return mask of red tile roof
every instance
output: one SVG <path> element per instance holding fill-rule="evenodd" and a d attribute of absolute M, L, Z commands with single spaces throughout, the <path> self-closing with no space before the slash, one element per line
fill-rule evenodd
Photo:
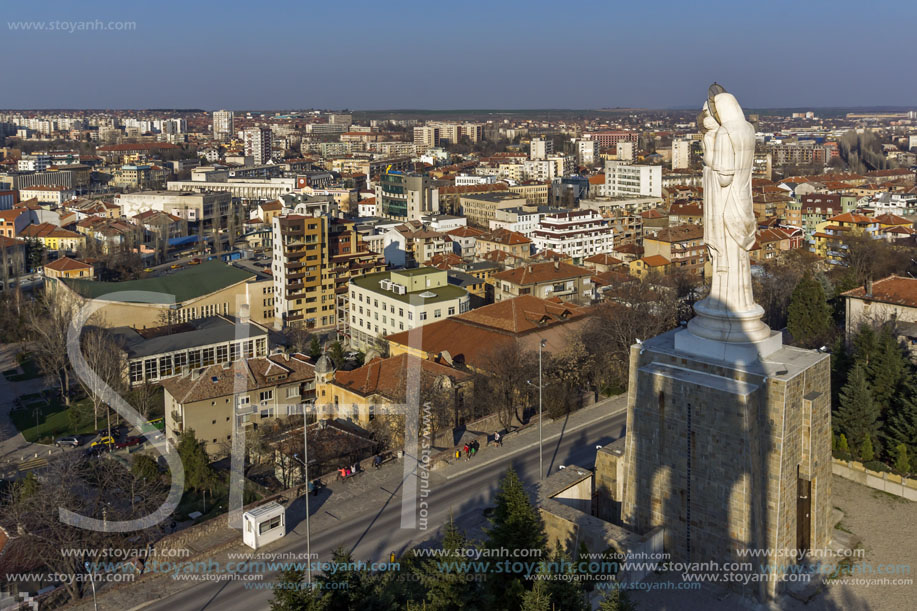
<path fill-rule="evenodd" d="M 547 262 L 519 267 L 494 274 L 494 279 L 520 285 L 538 284 L 574 278 L 591 276 L 593 270 L 562 262 Z"/>
<path fill-rule="evenodd" d="M 67 257 L 62 257 L 44 265 L 45 268 L 62 272 L 83 269 L 91 269 L 92 266 L 81 261 Z"/>
<path fill-rule="evenodd" d="M 917 279 L 910 278 L 893 275 L 877 281 L 873 282 L 871 296 L 867 297 L 865 287 L 861 287 L 842 293 L 843 296 L 882 302 L 912 307 L 917 307 Z"/>
<path fill-rule="evenodd" d="M 447 376 L 457 383 L 465 382 L 471 379 L 471 374 L 425 359 L 403 354 L 383 359 L 378 357 L 361 367 L 350 371 L 335 371 L 334 380 L 336 385 L 366 397 L 372 395 L 380 395 L 394 402 L 401 402 L 405 400 L 407 379 L 409 368 L 419 367 L 421 374 L 421 389 L 430 388 L 439 376 Z M 423 331 L 425 336 L 427 332 L 428 324 Z"/>

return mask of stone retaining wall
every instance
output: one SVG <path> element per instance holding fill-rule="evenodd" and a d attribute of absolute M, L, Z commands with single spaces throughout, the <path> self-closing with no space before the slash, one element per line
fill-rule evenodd
<path fill-rule="evenodd" d="M 834 457 L 832 467 L 833 474 L 878 490 L 913 501 L 917 501 L 917 480 L 903 477 L 893 473 L 872 471 L 864 467 L 862 463 L 855 461 L 845 461 Z"/>

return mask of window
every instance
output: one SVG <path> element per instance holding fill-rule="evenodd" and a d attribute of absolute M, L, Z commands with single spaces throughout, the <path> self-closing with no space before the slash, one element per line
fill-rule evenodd
<path fill-rule="evenodd" d="M 253 340 L 246 340 L 244 343 L 244 354 L 245 358 L 250 358 L 254 356 L 253 345 Z"/>
<path fill-rule="evenodd" d="M 408 320 L 413 320 L 413 312 L 408 311 Z"/>
<path fill-rule="evenodd" d="M 287 392 L 286 394 L 287 398 L 291 398 L 298 397 L 300 394 L 298 387 L 294 386 L 292 387 L 287 388 Z"/>
<path fill-rule="evenodd" d="M 453 306 L 448 308 L 448 315 L 451 316 L 455 314 L 455 307 Z"/>
<path fill-rule="evenodd" d="M 202 352 L 202 364 L 206 366 L 209 365 L 213 365 L 215 362 L 215 352 L 214 348 L 205 348 Z"/>
<path fill-rule="evenodd" d="M 160 357 L 159 362 L 159 373 L 160 377 L 171 376 L 173 372 L 171 355 Z"/>
<path fill-rule="evenodd" d="M 427 318 L 427 313 L 425 312 L 420 312 L 419 320 L 426 320 Z"/>
<path fill-rule="evenodd" d="M 229 347 L 230 351 L 230 360 L 232 361 L 239 360 L 241 352 L 240 348 L 240 344 L 236 343 L 232 343 Z"/>
<path fill-rule="evenodd" d="M 129 368 L 130 381 L 133 383 L 137 382 L 141 382 L 143 378 L 142 361 L 134 361 L 130 363 Z"/>
<path fill-rule="evenodd" d="M 262 402 L 270 400 L 274 399 L 273 398 L 273 390 L 267 390 L 265 391 L 261 391 L 259 394 L 259 400 Z"/>
<path fill-rule="evenodd" d="M 217 361 L 222 363 L 227 361 L 228 349 L 227 345 L 221 345 L 216 347 Z"/>
<path fill-rule="evenodd" d="M 281 525 L 282 516 L 277 516 L 268 521 L 262 522 L 259 526 L 259 534 L 263 534 L 277 528 Z"/>
<path fill-rule="evenodd" d="M 434 311 L 434 318 L 439 318 L 442 316 L 441 311 L 441 309 L 437 309 L 435 310 Z"/>
<path fill-rule="evenodd" d="M 399 308 L 398 314 L 400 318 L 404 316 L 404 313 L 403 308 Z"/>
<path fill-rule="evenodd" d="M 188 353 L 189 363 L 190 368 L 197 368 L 201 366 L 201 352 L 198 350 L 193 350 Z"/>

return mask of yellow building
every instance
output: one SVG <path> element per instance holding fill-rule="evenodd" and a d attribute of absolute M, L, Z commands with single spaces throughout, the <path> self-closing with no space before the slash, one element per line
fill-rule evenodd
<path fill-rule="evenodd" d="M 67 257 L 62 257 L 43 266 L 43 273 L 46 278 L 71 278 L 94 279 L 94 269 L 92 265 L 78 260 Z"/>
<path fill-rule="evenodd" d="M 844 247 L 843 243 L 846 237 L 853 235 L 860 235 L 864 234 L 870 237 L 877 237 L 879 225 L 875 218 L 852 212 L 847 212 L 830 218 L 822 222 L 816 224 L 814 236 L 814 253 L 820 257 L 827 259 L 829 263 L 836 264 L 841 263 L 844 253 Z"/>
<path fill-rule="evenodd" d="M 85 246 L 86 242 L 86 236 L 75 232 L 64 229 L 50 223 L 42 223 L 27 226 L 20 232 L 19 237 L 26 239 L 36 239 L 42 243 L 47 250 L 59 250 L 73 252 Z"/>
<path fill-rule="evenodd" d="M 667 273 L 671 266 L 671 261 L 660 255 L 650 255 L 630 262 L 629 267 L 631 275 L 642 279 L 653 274 L 663 275 Z"/>
<path fill-rule="evenodd" d="M 448 392 L 459 406 L 464 403 L 464 395 L 471 386 L 472 374 L 432 361 L 404 353 L 387 358 L 381 358 L 371 351 L 367 354 L 368 362 L 361 367 L 350 371 L 336 371 L 327 355 L 320 358 L 315 367 L 315 405 L 321 417 L 346 419 L 365 427 L 378 416 L 401 418 L 396 414 L 387 413 L 386 407 L 405 403 L 405 383 L 410 369 L 415 368 L 420 371 L 421 401 L 432 392 Z"/>

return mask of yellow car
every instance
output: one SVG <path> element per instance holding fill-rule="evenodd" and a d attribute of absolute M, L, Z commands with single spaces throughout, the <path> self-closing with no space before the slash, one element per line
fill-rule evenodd
<path fill-rule="evenodd" d="M 181 268 L 183 266 L 179 263 L 175 263 L 177 264 L 173 264 L 169 267 L 173 270 L 176 270 Z"/>
<path fill-rule="evenodd" d="M 115 442 L 112 436 L 104 436 L 97 440 L 92 442 L 90 445 L 91 448 L 105 445 L 109 449 L 115 445 Z"/>
<path fill-rule="evenodd" d="M 142 270 L 144 271 L 142 272 L 149 273 L 153 272 L 153 268 L 146 268 Z"/>

